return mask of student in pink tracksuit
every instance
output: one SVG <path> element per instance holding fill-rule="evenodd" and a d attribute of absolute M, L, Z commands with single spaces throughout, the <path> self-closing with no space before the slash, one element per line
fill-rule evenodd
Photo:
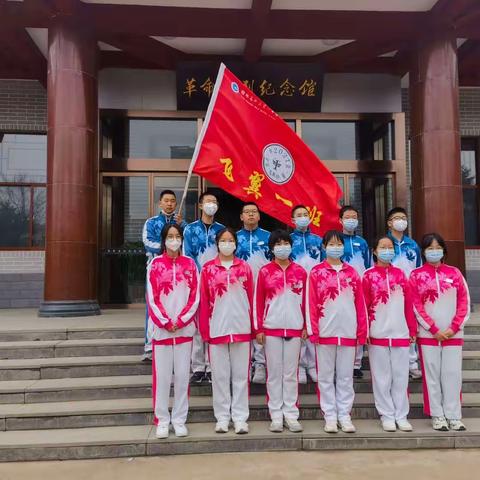
<path fill-rule="evenodd" d="M 157 438 L 167 438 L 169 434 L 170 420 L 177 437 L 183 437 L 189 435 L 185 424 L 188 412 L 188 393 L 192 339 L 196 329 L 194 318 L 199 302 L 198 273 L 194 260 L 180 254 L 183 237 L 182 228 L 176 224 L 171 223 L 164 226 L 161 233 L 161 253 L 150 262 L 147 272 L 147 298 L 150 317 L 153 322 L 153 363 L 152 367 L 153 381 L 152 387 L 154 410 L 154 421 L 157 426 L 156 433 Z M 169 413 L 169 401 L 172 376 L 174 377 L 174 399 L 171 417 Z"/>
<path fill-rule="evenodd" d="M 215 428 L 216 433 L 227 433 L 232 418 L 236 434 L 248 434 L 249 399 L 250 343 L 252 339 L 253 299 L 253 275 L 250 266 L 244 261 L 234 256 L 237 245 L 236 232 L 230 228 L 224 228 L 217 233 L 216 240 L 219 253 L 217 257 L 204 265 L 201 274 L 201 289 L 199 315 L 199 330 L 204 341 L 209 343 L 208 351 L 212 374 L 212 386 L 214 414 L 217 421 Z"/>
<path fill-rule="evenodd" d="M 381 419 L 383 430 L 389 432 L 396 431 L 397 427 L 402 431 L 412 431 L 412 427 L 407 418 L 409 411 L 408 386 L 409 376 L 409 346 L 415 341 L 416 331 L 416 323 L 413 312 L 411 295 L 407 278 L 401 269 L 392 265 L 391 262 L 395 255 L 394 245 L 391 237 L 385 236 L 378 239 L 373 248 L 375 265 L 366 271 L 363 277 L 363 289 L 368 312 L 369 329 L 368 350 L 375 404 Z"/>
<path fill-rule="evenodd" d="M 356 430 L 350 415 L 354 400 L 353 373 L 357 345 L 364 345 L 367 335 L 367 318 L 361 279 L 354 267 L 340 260 L 344 253 L 343 233 L 330 229 L 323 237 L 323 244 L 326 254 L 326 260 L 312 268 L 308 279 L 307 290 L 308 301 L 307 314 L 307 330 L 311 341 L 315 344 L 317 363 L 318 381 L 317 386 L 320 405 L 325 417 L 325 425 L 324 430 L 328 433 L 338 433 L 338 423 L 344 432 L 352 434 Z"/>
<path fill-rule="evenodd" d="M 305 321 L 305 292 L 307 273 L 301 266 L 290 260 L 292 241 L 289 234 L 283 230 L 275 230 L 270 236 L 269 247 L 274 256 L 274 260 L 260 269 L 255 290 L 255 315 L 254 320 L 257 343 L 264 345 L 266 361 L 268 405 L 271 418 L 270 432 L 282 432 L 284 420 L 290 431 L 299 432 L 304 430 L 298 420 L 299 415 L 298 402 L 298 370 L 301 340 L 306 338 Z"/>
<path fill-rule="evenodd" d="M 431 416 L 433 429 L 443 431 L 452 430 L 459 431 L 466 430 L 461 420 L 462 353 L 463 339 L 463 328 L 469 317 L 470 311 L 470 301 L 468 287 L 462 274 L 457 268 L 443 263 L 448 251 L 444 240 L 438 233 L 431 233 L 424 236 L 421 243 L 421 252 L 426 263 L 412 272 L 410 279 L 414 308 L 419 327 L 417 342 L 419 348 L 423 379 L 424 412 Z"/>

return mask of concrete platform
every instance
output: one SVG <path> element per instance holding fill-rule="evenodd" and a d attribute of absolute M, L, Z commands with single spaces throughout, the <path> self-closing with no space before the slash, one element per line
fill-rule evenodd
<path fill-rule="evenodd" d="M 410 433 L 399 432 L 391 433 L 383 432 L 378 421 L 370 420 L 356 420 L 357 434 L 327 434 L 323 432 L 323 421 L 303 421 L 304 433 L 294 434 L 287 431 L 280 433 L 272 433 L 268 431 L 268 422 L 250 422 L 250 433 L 246 435 L 235 435 L 231 430 L 226 434 L 215 434 L 213 423 L 201 423 L 189 425 L 190 436 L 182 439 L 176 438 L 172 433 L 168 439 L 160 440 L 155 438 L 155 430 L 153 426 L 105 427 L 97 428 L 52 430 L 47 436 L 41 431 L 3 432 L 0 436 L 0 461 L 14 461 L 121 457 L 202 453 L 266 451 L 372 449 L 476 448 L 480 447 L 480 419 L 466 419 L 467 432 L 436 432 L 432 430 L 428 420 L 413 420 L 414 432 Z"/>

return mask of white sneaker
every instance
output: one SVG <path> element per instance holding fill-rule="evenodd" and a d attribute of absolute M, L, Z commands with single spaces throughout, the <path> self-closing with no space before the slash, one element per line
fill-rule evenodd
<path fill-rule="evenodd" d="M 221 421 L 216 423 L 215 430 L 216 433 L 228 433 L 229 423 L 228 421 Z"/>
<path fill-rule="evenodd" d="M 422 372 L 418 368 L 414 368 L 409 370 L 409 375 L 411 379 L 418 379 L 422 378 Z"/>
<path fill-rule="evenodd" d="M 235 433 L 238 434 L 247 434 L 249 431 L 249 427 L 247 423 L 245 422 L 235 422 L 234 425 Z"/>
<path fill-rule="evenodd" d="M 283 432 L 283 421 L 281 420 L 273 420 L 270 425 L 269 428 L 269 430 L 270 432 L 279 433 Z"/>
<path fill-rule="evenodd" d="M 296 433 L 304 431 L 303 430 L 303 428 L 301 424 L 295 419 L 291 419 L 285 418 L 285 423 L 290 432 Z"/>
<path fill-rule="evenodd" d="M 305 368 L 301 367 L 299 367 L 298 372 L 298 383 L 301 384 L 306 384 L 307 382 L 307 373 Z"/>
<path fill-rule="evenodd" d="M 141 361 L 144 362 L 151 362 L 152 360 L 152 351 L 147 351 L 146 353 L 145 351 L 141 358 Z"/>
<path fill-rule="evenodd" d="M 317 372 L 316 368 L 313 367 L 308 369 L 308 375 L 313 382 L 316 383 L 317 383 L 318 379 Z"/>
<path fill-rule="evenodd" d="M 399 430 L 405 432 L 409 432 L 413 431 L 413 428 L 409 421 L 406 419 L 400 419 L 402 420 L 397 420 L 396 423 L 397 425 Z"/>
<path fill-rule="evenodd" d="M 444 416 L 440 416 L 438 417 L 432 417 L 432 426 L 434 430 L 441 431 L 447 431 L 449 430 L 449 426 Z"/>
<path fill-rule="evenodd" d="M 339 420 L 339 424 L 342 431 L 346 433 L 355 433 L 356 431 L 356 429 L 351 420 L 352 419 L 342 419 L 344 420 Z"/>
<path fill-rule="evenodd" d="M 324 431 L 327 433 L 337 433 L 338 431 L 338 426 L 336 421 L 326 421 L 324 428 Z"/>
<path fill-rule="evenodd" d="M 382 427 L 385 432 L 395 432 L 396 430 L 396 424 L 394 420 L 388 419 L 383 419 L 381 420 L 382 424 Z"/>
<path fill-rule="evenodd" d="M 187 427 L 184 425 L 186 424 L 174 424 L 173 427 L 176 437 L 184 437 L 188 436 L 189 433 Z"/>
<path fill-rule="evenodd" d="M 464 431 L 467 429 L 461 420 L 448 420 L 448 426 L 450 430 L 457 431 Z"/>
<path fill-rule="evenodd" d="M 253 383 L 260 384 L 265 384 L 266 382 L 266 373 L 265 366 L 260 364 L 255 366 L 254 374 L 252 380 Z"/>
<path fill-rule="evenodd" d="M 169 426 L 162 426 L 158 425 L 156 429 L 155 437 L 161 439 L 168 438 L 169 434 Z"/>

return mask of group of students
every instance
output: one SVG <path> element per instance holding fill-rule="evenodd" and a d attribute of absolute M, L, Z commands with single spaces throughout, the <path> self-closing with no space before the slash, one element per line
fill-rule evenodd
<path fill-rule="evenodd" d="M 399 207 L 392 209 L 387 216 L 388 234 L 377 238 L 370 250 L 365 240 L 355 234 L 358 224 L 358 211 L 349 205 L 339 212 L 343 231 L 330 230 L 321 238 L 310 231 L 308 210 L 300 204 L 292 209 L 293 234 L 281 229 L 270 233 L 259 228 L 260 212 L 256 203 L 245 203 L 240 214 L 245 228 L 237 232 L 214 221 L 219 202 L 213 194 L 206 192 L 200 198 L 201 219 L 185 226 L 175 212 L 174 192 L 166 191 L 160 197 L 171 196 L 170 209 L 161 203 L 163 213 L 146 221 L 143 234 L 145 247 L 150 258 L 147 270 L 147 309 L 149 322 L 146 349 L 152 340 L 154 418 L 157 438 L 167 438 L 172 424 L 176 436 L 187 436 L 189 376 L 192 368 L 191 382 L 211 381 L 216 433 L 227 433 L 232 422 L 236 434 L 248 434 L 249 401 L 252 355 L 254 370 L 253 381 L 266 381 L 268 407 L 271 419 L 270 432 L 282 432 L 285 425 L 291 432 L 300 432 L 298 385 L 308 374 L 317 384 L 319 404 L 324 416 L 326 433 L 356 432 L 350 416 L 354 398 L 353 377 L 362 375 L 363 346 L 367 344 L 375 404 L 384 431 L 410 431 L 408 388 L 409 375 L 423 378 L 424 412 L 431 417 L 434 430 L 463 430 L 461 401 L 463 327 L 469 316 L 470 306 L 468 288 L 460 270 L 446 264 L 447 246 L 438 233 L 424 235 L 420 247 L 405 234 L 408 224 L 406 211 Z M 169 413 L 169 401 L 172 378 L 174 386 L 173 408 Z M 417 351 L 417 344 L 422 372 L 416 372 Z"/>

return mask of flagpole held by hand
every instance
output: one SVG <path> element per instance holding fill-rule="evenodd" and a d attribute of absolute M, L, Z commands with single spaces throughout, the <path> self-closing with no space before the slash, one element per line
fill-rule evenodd
<path fill-rule="evenodd" d="M 198 137 L 190 165 L 188 171 L 184 189 L 178 211 L 181 212 L 183 208 L 186 198 L 188 191 L 189 186 L 193 171 L 203 139 L 204 135 L 209 123 L 210 119 L 215 103 L 220 86 L 222 81 L 225 68 L 225 64 L 221 63 L 220 65 L 215 84 L 206 114 L 199 137 Z"/>

